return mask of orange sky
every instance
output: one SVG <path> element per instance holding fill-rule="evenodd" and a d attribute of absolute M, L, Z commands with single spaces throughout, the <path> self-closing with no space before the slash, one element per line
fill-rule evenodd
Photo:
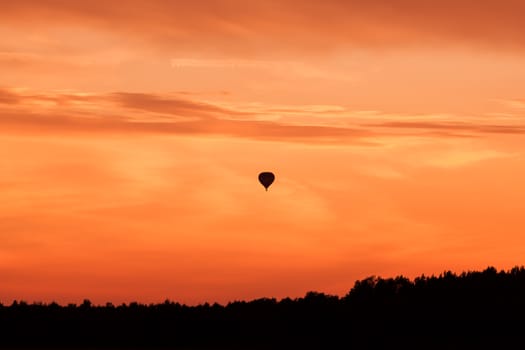
<path fill-rule="evenodd" d="M 453 1 L 386 0 L 305 2 L 301 1 L 127 1 L 65 1 L 19 1 L 2 4 L 0 20 L 0 302 L 11 304 L 12 300 L 74 302 L 161 302 L 167 298 L 189 304 L 269 297 L 302 297 L 308 290 L 344 295 L 355 281 L 373 275 L 393 277 L 478 269 L 491 265 L 501 270 L 524 264 L 525 250 L 525 3 L 517 0 Z M 257 181 L 258 172 L 270 170 L 277 178 L 267 193 Z"/>

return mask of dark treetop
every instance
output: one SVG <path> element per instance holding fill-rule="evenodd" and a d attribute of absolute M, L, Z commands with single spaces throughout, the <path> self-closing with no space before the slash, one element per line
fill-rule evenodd
<path fill-rule="evenodd" d="M 341 297 L 310 291 L 304 297 L 292 299 L 263 298 L 249 301 L 236 301 L 226 304 L 187 306 L 167 300 L 163 303 L 146 305 L 135 302 L 116 306 L 109 303 L 103 306 L 93 305 L 87 299 L 81 304 L 60 305 L 15 301 L 10 305 L 0 305 L 0 348 L 59 348 L 76 349 L 84 347 L 91 349 L 115 348 L 212 349 L 358 349 L 374 348 L 411 349 L 500 348 L 521 343 L 517 348 L 525 348 L 525 267 L 516 267 L 508 271 L 497 271 L 493 266 L 481 271 L 464 272 L 458 275 L 449 271 L 437 276 L 420 276 L 413 281 L 401 276 L 390 278 L 370 277 L 356 282 L 349 292 Z"/>

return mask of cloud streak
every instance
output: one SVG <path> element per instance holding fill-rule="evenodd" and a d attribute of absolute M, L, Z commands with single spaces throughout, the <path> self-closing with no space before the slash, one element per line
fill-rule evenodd
<path fill-rule="evenodd" d="M 15 94 L 6 89 L 0 89 L 0 104 L 14 104 L 18 103 L 19 99 L 19 97 Z"/>
<path fill-rule="evenodd" d="M 457 132 L 466 132 L 472 134 L 482 134 L 486 133 L 503 134 L 525 134 L 525 125 L 485 124 L 471 124 L 463 122 L 458 122 L 454 123 L 448 122 L 427 122 L 423 121 L 407 122 L 391 121 L 393 122 L 387 122 L 375 124 L 370 124 L 367 126 L 378 128 L 405 129 L 433 130 Z"/>
<path fill-rule="evenodd" d="M 371 133 L 361 128 L 321 126 L 323 125 L 297 125 L 282 123 L 275 121 L 253 120 L 249 117 L 258 116 L 256 112 L 225 108 L 214 104 L 170 96 L 159 96 L 154 94 L 118 93 L 92 95 L 58 94 L 16 94 L 9 92 L 3 92 L 4 100 L 10 104 L 12 108 L 6 108 L 0 117 L 0 124 L 6 132 L 54 133 L 153 133 L 157 134 L 225 136 L 267 140 L 313 142 L 357 142 Z M 99 109 L 90 109 L 94 105 Z M 83 102 L 88 108 L 83 109 Z"/>
<path fill-rule="evenodd" d="M 101 0 L 68 2 L 53 0 L 41 1 L 30 0 L 4 4 L 0 18 L 2 22 L 29 27 L 72 25 L 114 32 L 144 43 L 151 42 L 162 43 L 166 49 L 204 49 L 208 51 L 224 52 L 263 53 L 270 55 L 293 51 L 330 50 L 345 47 L 373 47 L 453 45 L 481 46 L 524 49 L 523 23 L 525 19 L 525 4 L 518 0 L 485 0 L 481 1 L 461 0 L 449 0 L 426 2 L 415 0 L 399 0 L 393 5 L 389 0 L 351 1 L 333 0 L 311 3 L 295 0 L 248 3 L 237 0 L 208 0 L 195 3 L 160 0 L 146 1 L 130 1 L 125 5 Z"/>
<path fill-rule="evenodd" d="M 517 123 L 511 124 L 482 123 L 478 121 L 451 122 L 447 120 L 426 120 L 422 118 L 410 121 L 392 121 L 392 115 L 385 115 L 383 121 L 380 112 L 372 116 L 374 123 L 367 122 L 369 117 L 361 113 L 331 106 L 321 109 L 310 106 L 276 106 L 260 105 L 245 107 L 226 106 L 213 102 L 190 99 L 179 94 L 158 94 L 119 92 L 104 94 L 82 94 L 71 92 L 38 93 L 5 89 L 0 91 L 0 124 L 5 133 L 129 133 L 217 136 L 288 142 L 327 143 L 352 143 L 375 144 L 373 140 L 385 136 L 472 137 L 487 134 L 525 134 L 525 126 Z M 329 123 L 324 121 L 329 117 Z"/>
<path fill-rule="evenodd" d="M 167 98 L 152 94 L 142 93 L 127 93 L 122 92 L 112 94 L 109 98 L 113 97 L 115 102 L 126 108 L 132 108 L 150 112 L 156 112 L 181 116 L 197 117 L 211 119 L 222 116 L 249 116 L 254 114 L 252 113 L 223 108 L 212 104 L 174 97 Z"/>

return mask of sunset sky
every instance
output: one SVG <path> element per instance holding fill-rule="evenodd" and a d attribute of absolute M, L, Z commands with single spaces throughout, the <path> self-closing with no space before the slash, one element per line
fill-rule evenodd
<path fill-rule="evenodd" d="M 525 264 L 525 2 L 518 0 L 395 0 L 253 1 L 231 0 L 173 1 L 153 0 L 111 1 L 22 0 L 1 2 L 0 19 L 0 303 L 9 304 L 14 300 L 79 303 L 86 297 L 94 303 L 161 302 L 167 299 L 188 304 L 302 296 L 309 290 L 344 296 L 357 280 L 370 276 L 405 277 L 483 269 L 490 265 L 502 270 Z M 260 171 L 273 171 L 277 178 L 267 193 L 256 179 Z"/>

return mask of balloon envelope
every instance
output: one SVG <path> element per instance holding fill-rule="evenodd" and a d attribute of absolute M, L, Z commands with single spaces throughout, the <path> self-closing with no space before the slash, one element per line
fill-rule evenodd
<path fill-rule="evenodd" d="M 268 188 L 273 182 L 275 178 L 274 174 L 271 172 L 261 172 L 258 177 L 259 181 L 265 188 L 267 190 Z"/>

